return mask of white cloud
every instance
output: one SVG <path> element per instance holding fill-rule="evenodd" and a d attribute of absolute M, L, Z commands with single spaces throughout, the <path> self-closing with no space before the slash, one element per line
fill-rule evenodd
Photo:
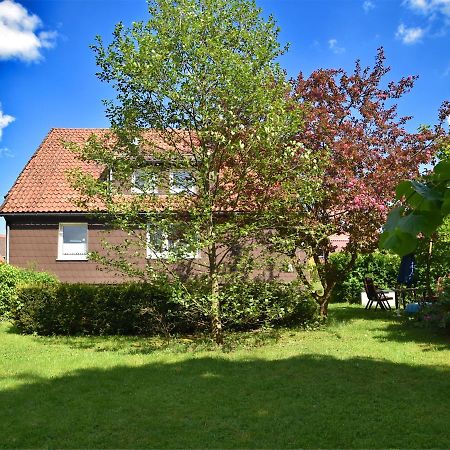
<path fill-rule="evenodd" d="M 362 7 L 365 12 L 367 13 L 371 10 L 375 8 L 375 7 L 374 3 L 370 0 L 365 0 L 363 3 Z"/>
<path fill-rule="evenodd" d="M 16 119 L 14 117 L 3 113 L 1 106 L 1 103 L 0 106 L 0 139 L 1 141 L 3 129 L 6 127 Z"/>
<path fill-rule="evenodd" d="M 328 46 L 331 51 L 336 54 L 341 54 L 345 52 L 345 48 L 338 45 L 338 43 L 337 39 L 333 38 L 328 40 Z"/>
<path fill-rule="evenodd" d="M 3 158 L 13 158 L 14 156 L 14 154 L 7 148 L 0 148 L 0 159 Z"/>
<path fill-rule="evenodd" d="M 425 14 L 428 14 L 436 12 L 440 12 L 449 16 L 450 12 L 450 0 L 405 0 L 405 3 L 412 9 Z"/>
<path fill-rule="evenodd" d="M 425 29 L 418 27 L 406 27 L 402 22 L 398 28 L 396 33 L 396 37 L 402 40 L 403 44 L 413 44 L 421 40 L 425 33 Z"/>
<path fill-rule="evenodd" d="M 421 12 L 426 12 L 426 11 L 428 8 L 428 0 L 406 0 L 405 3 L 411 8 L 417 10 Z"/>
<path fill-rule="evenodd" d="M 10 59 L 17 58 L 26 61 L 39 61 L 42 57 L 41 50 L 44 48 L 50 48 L 54 46 L 57 33 L 54 31 L 38 31 L 42 26 L 42 21 L 37 15 L 29 13 L 20 3 L 17 3 L 13 0 L 3 0 L 0 4 L 0 59 Z"/>
<path fill-rule="evenodd" d="M 412 10 L 425 16 L 432 20 L 443 16 L 447 26 L 450 22 L 450 0 L 404 0 L 404 4 Z"/>

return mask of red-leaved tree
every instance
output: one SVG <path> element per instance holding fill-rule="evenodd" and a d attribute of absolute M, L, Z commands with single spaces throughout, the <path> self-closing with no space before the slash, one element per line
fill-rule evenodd
<path fill-rule="evenodd" d="M 322 315 L 326 316 L 328 304 L 335 284 L 353 265 L 358 253 L 370 252 L 376 248 L 380 229 L 384 222 L 398 182 L 418 175 L 421 166 L 432 161 L 444 132 L 442 124 L 449 112 L 446 102 L 440 109 L 438 124 L 433 127 L 422 127 L 415 133 L 408 132 L 405 126 L 412 117 L 397 117 L 397 100 L 410 91 L 417 77 L 413 76 L 404 77 L 398 82 L 385 82 L 384 77 L 391 69 L 385 66 L 384 50 L 379 48 L 373 68 L 362 68 L 358 60 L 353 73 L 348 74 L 342 69 L 319 69 L 306 78 L 300 73 L 294 85 L 294 97 L 305 114 L 305 126 L 299 133 L 300 151 L 309 152 L 310 158 L 323 166 L 316 198 L 308 204 L 288 202 L 286 209 L 280 202 L 276 230 L 278 238 L 284 238 L 291 256 L 299 255 L 302 248 L 316 263 L 324 290 L 317 295 Z M 347 266 L 339 270 L 331 265 L 329 255 L 334 250 L 328 237 L 333 234 L 346 234 L 350 238 L 346 250 L 350 255 Z"/>

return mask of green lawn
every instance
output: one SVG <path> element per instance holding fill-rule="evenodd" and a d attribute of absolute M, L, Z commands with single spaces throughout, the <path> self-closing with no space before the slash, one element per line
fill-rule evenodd
<path fill-rule="evenodd" d="M 319 331 L 288 331 L 242 336 L 237 348 L 224 352 L 212 349 L 208 343 L 185 339 L 165 344 L 161 341 L 126 338 L 42 338 L 17 335 L 9 324 L 0 324 L 0 447 L 118 448 L 184 448 L 188 447 L 231 448 L 255 447 L 262 448 L 450 448 L 450 340 L 412 326 L 403 327 L 393 314 L 339 305 L 331 307 L 331 325 Z"/>

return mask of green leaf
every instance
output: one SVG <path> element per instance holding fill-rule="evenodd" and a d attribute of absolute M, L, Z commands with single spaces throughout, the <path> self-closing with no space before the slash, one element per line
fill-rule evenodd
<path fill-rule="evenodd" d="M 443 197 L 443 194 L 437 190 L 433 189 L 426 184 L 412 179 L 411 184 L 412 188 L 422 197 L 426 200 L 432 202 L 442 201 Z"/>
<path fill-rule="evenodd" d="M 437 210 L 432 211 L 426 211 L 414 212 L 405 216 L 399 221 L 398 228 L 402 231 L 416 236 L 421 233 L 428 237 L 431 236 L 442 222 L 442 214 Z"/>
<path fill-rule="evenodd" d="M 414 191 L 411 185 L 411 181 L 409 180 L 403 180 L 397 185 L 396 190 L 396 199 L 401 200 L 403 196 L 404 197 L 408 198 Z"/>
<path fill-rule="evenodd" d="M 447 197 L 447 195 L 444 197 L 446 197 L 442 205 L 441 209 L 442 215 L 446 216 L 450 214 L 450 196 Z"/>
<path fill-rule="evenodd" d="M 402 231 L 398 229 L 391 231 L 383 232 L 380 238 L 379 245 L 380 249 L 385 249 L 390 250 L 397 254 L 401 256 L 414 252 L 417 246 L 418 241 L 417 237 L 408 233 Z"/>
<path fill-rule="evenodd" d="M 435 166 L 433 171 L 436 178 L 441 181 L 448 180 L 450 180 L 450 161 L 444 161 L 439 162 L 436 166 Z"/>
<path fill-rule="evenodd" d="M 392 209 L 388 215 L 386 223 L 384 227 L 383 226 L 383 231 L 391 231 L 395 229 L 401 219 L 404 208 L 402 207 L 397 207 L 393 209 Z"/>

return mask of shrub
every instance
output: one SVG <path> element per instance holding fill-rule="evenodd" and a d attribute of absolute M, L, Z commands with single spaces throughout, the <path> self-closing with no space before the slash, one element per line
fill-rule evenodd
<path fill-rule="evenodd" d="M 25 333 L 75 335 L 79 334 L 94 335 L 122 334 L 127 335 L 146 335 L 195 332 L 208 330 L 209 321 L 206 308 L 205 287 L 201 280 L 197 280 L 189 285 L 190 296 L 178 286 L 162 282 L 153 284 L 92 285 L 74 284 L 44 285 L 38 284 L 20 289 L 16 306 L 13 311 L 13 320 L 18 329 Z M 312 323 L 316 319 L 317 309 L 314 300 L 293 285 L 258 282 L 254 281 L 224 288 L 222 306 L 224 328 L 231 330 L 244 330 L 271 324 L 277 325 L 304 324 Z"/>
<path fill-rule="evenodd" d="M 14 323 L 21 330 L 25 332 L 33 332 L 44 335 L 54 334 L 77 335 L 81 334 L 90 335 L 105 335 L 112 334 L 135 335 L 148 335 L 156 333 L 167 333 L 176 328 L 188 327 L 188 321 L 181 322 L 184 315 L 179 311 L 180 305 L 173 302 L 170 286 L 132 283 L 134 284 L 111 285 L 63 284 L 52 286 L 38 284 L 20 289 L 18 297 L 18 306 L 13 312 Z"/>
<path fill-rule="evenodd" d="M 230 329 L 241 330 L 250 329 L 266 325 L 292 325 L 297 324 L 302 325 L 314 322 L 317 318 L 317 304 L 307 291 L 302 291 L 296 283 L 287 284 L 276 282 L 253 281 L 236 283 L 224 289 L 222 304 L 222 315 L 224 326 Z"/>
<path fill-rule="evenodd" d="M 418 315 L 418 319 L 427 325 L 444 329 L 446 332 L 450 332 L 450 281 L 448 278 L 443 281 L 437 302 L 429 303 L 425 305 Z"/>
<path fill-rule="evenodd" d="M 338 281 L 333 291 L 332 298 L 332 302 L 339 302 L 360 303 L 360 294 L 364 289 L 364 279 L 368 274 L 373 278 L 376 285 L 381 288 L 386 289 L 395 286 L 398 274 L 400 262 L 400 258 L 396 255 L 377 251 L 370 254 L 358 255 L 355 265 L 345 278 Z M 350 259 L 350 254 L 343 252 L 339 252 L 330 256 L 332 263 L 338 270 L 345 266 Z"/>
<path fill-rule="evenodd" d="M 38 272 L 28 269 L 23 269 L 7 264 L 0 264 L 0 317 L 8 317 L 10 312 L 11 307 L 17 296 L 18 287 L 32 283 L 51 283 L 53 284 L 57 282 L 57 278 L 54 276 L 44 272 Z"/>

